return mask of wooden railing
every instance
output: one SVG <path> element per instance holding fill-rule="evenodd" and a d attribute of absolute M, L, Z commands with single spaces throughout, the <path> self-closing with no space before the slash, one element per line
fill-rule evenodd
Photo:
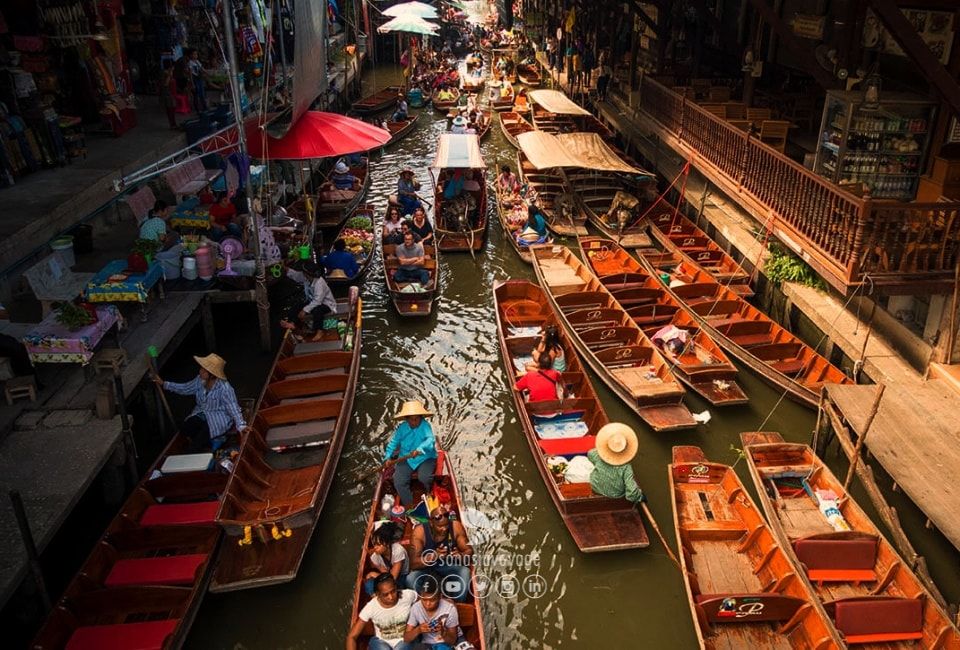
<path fill-rule="evenodd" d="M 646 75 L 640 82 L 641 109 L 657 121 L 679 141 L 726 178 L 724 184 L 750 199 L 760 212 L 766 214 L 775 233 L 782 233 L 801 242 L 786 241 L 835 287 L 845 292 L 862 283 L 867 275 L 873 283 L 906 287 L 933 282 L 942 285 L 952 283 L 960 251 L 960 203 L 918 204 L 860 198 L 844 190 L 702 108 Z"/>

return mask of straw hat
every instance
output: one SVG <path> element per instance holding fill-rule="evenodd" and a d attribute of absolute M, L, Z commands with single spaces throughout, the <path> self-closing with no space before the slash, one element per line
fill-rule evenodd
<path fill-rule="evenodd" d="M 348 278 L 348 277 L 344 270 L 340 269 L 332 269 L 327 275 L 328 278 L 335 279 L 339 278 L 340 279 Z"/>
<path fill-rule="evenodd" d="M 407 166 L 406 166 L 401 170 L 400 174 L 403 175 L 407 174 L 414 175 L 414 171 L 411 167 Z"/>
<path fill-rule="evenodd" d="M 620 423 L 609 423 L 600 429 L 596 438 L 596 449 L 601 459 L 610 464 L 616 466 L 623 465 L 631 461 L 635 456 L 638 450 L 638 441 L 635 432 L 627 425 Z"/>
<path fill-rule="evenodd" d="M 404 403 L 400 411 L 395 415 L 395 419 L 403 419 L 412 416 L 431 416 L 434 414 L 427 410 L 421 401 L 417 400 L 412 400 L 404 402 Z"/>
<path fill-rule="evenodd" d="M 335 173 L 344 174 L 349 172 L 349 168 L 346 163 L 342 159 L 336 163 L 334 169 Z"/>
<path fill-rule="evenodd" d="M 210 354 L 204 357 L 194 356 L 194 358 L 199 366 L 207 371 L 214 376 L 220 379 L 226 380 L 225 371 L 225 360 L 217 354 Z"/>

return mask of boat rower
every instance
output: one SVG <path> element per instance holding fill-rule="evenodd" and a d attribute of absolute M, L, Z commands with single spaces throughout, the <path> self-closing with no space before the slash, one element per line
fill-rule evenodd
<path fill-rule="evenodd" d="M 608 423 L 597 432 L 596 447 L 588 452 L 587 457 L 593 464 L 593 469 L 590 474 L 590 482 L 593 492 L 611 498 L 624 498 L 633 503 L 646 502 L 646 498 L 636 482 L 630 461 L 634 458 L 638 450 L 638 441 L 635 432 L 627 425 L 620 423 Z"/>

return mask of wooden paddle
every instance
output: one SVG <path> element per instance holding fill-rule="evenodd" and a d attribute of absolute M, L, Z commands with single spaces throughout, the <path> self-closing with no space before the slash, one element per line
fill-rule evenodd
<path fill-rule="evenodd" d="M 363 482 L 367 480 L 371 477 L 382 472 L 388 467 L 387 463 L 383 463 L 366 472 L 356 479 L 359 482 Z M 395 459 L 394 464 L 401 461 L 406 460 L 414 456 L 412 453 Z"/>
<path fill-rule="evenodd" d="M 162 386 L 154 381 L 155 390 L 161 401 L 167 416 L 168 416 L 172 425 L 176 428 L 177 424 L 164 392 Z M 147 356 L 148 357 L 151 379 L 158 378 L 159 376 L 156 359 L 157 355 L 157 349 L 152 345 L 148 347 Z"/>
<path fill-rule="evenodd" d="M 667 553 L 669 557 L 682 572 L 682 567 L 679 561 L 667 543 L 658 525 L 646 503 L 640 501 L 639 505 L 641 506 L 642 511 L 647 518 Z"/>
<path fill-rule="evenodd" d="M 433 203 L 428 200 L 424 197 L 417 193 L 416 195 L 418 199 L 425 203 L 432 209 L 433 207 Z"/>

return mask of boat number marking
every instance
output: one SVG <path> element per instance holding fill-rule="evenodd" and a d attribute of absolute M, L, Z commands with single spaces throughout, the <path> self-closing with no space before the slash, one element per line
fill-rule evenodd
<path fill-rule="evenodd" d="M 696 245 L 696 238 L 690 237 L 687 238 L 682 241 L 681 246 L 691 246 Z"/>
<path fill-rule="evenodd" d="M 620 360 L 628 358 L 633 356 L 634 350 L 631 348 L 625 348 L 618 350 L 615 354 L 615 359 Z"/>
<path fill-rule="evenodd" d="M 602 331 L 600 335 L 600 339 L 603 340 L 609 339 L 616 336 L 616 329 L 610 329 Z"/>
<path fill-rule="evenodd" d="M 589 312 L 586 316 L 586 319 L 591 321 L 594 320 L 598 320 L 602 316 L 602 312 L 598 310 Z"/>
<path fill-rule="evenodd" d="M 698 254 L 696 260 L 697 258 L 697 261 L 705 260 L 709 259 L 711 255 L 710 252 L 705 251 Z"/>

